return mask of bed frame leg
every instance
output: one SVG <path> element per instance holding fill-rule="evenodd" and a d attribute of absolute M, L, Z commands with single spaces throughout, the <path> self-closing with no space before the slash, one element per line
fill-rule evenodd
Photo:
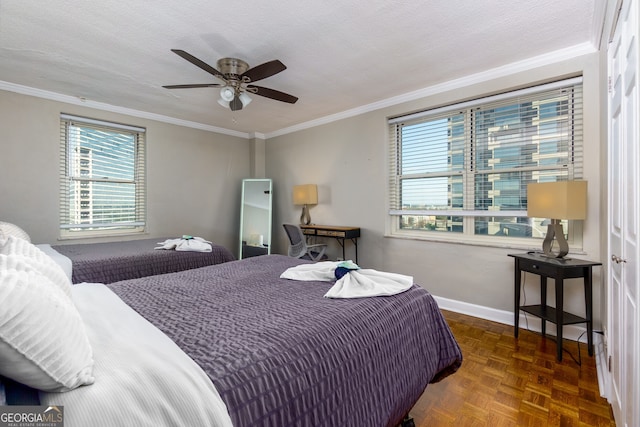
<path fill-rule="evenodd" d="M 413 418 L 407 413 L 404 418 L 400 424 L 400 427 L 415 427 L 415 424 Z"/>

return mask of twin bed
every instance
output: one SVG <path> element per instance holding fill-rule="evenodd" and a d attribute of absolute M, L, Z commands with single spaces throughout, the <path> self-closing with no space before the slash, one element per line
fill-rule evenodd
<path fill-rule="evenodd" d="M 47 253 L 54 256 L 64 256 L 70 260 L 72 272 L 72 283 L 88 282 L 109 284 L 117 281 L 169 273 L 212 265 L 235 260 L 234 256 L 226 247 L 211 243 L 211 252 L 182 251 L 155 249 L 165 238 L 155 238 L 138 240 L 101 243 L 62 245 L 38 245 Z"/>
<path fill-rule="evenodd" d="M 455 372 L 462 362 L 461 352 L 430 293 L 415 284 L 408 291 L 389 297 L 334 299 L 322 297 L 333 284 L 329 282 L 305 282 L 279 278 L 286 269 L 307 262 L 279 255 L 268 255 L 172 273 L 101 284 L 79 284 L 71 287 L 71 296 L 79 312 L 93 352 L 93 383 L 64 392 L 38 392 L 41 405 L 64 407 L 65 426 L 106 425 L 332 426 L 343 425 L 394 426 L 401 422 L 429 383 L 436 382 Z"/>

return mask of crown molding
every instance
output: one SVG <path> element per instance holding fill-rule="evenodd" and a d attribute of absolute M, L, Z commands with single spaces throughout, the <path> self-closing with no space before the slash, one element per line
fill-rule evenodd
<path fill-rule="evenodd" d="M 16 84 L 4 81 L 0 81 L 0 90 L 3 90 L 40 98 L 106 111 L 123 114 L 135 117 L 202 130 L 248 139 L 250 138 L 248 133 L 241 132 L 213 126 L 191 121 L 179 119 L 167 116 L 94 101 L 88 100 L 80 97 L 76 97 Z"/>
<path fill-rule="evenodd" d="M 504 77 L 535 68 L 560 62 L 596 52 L 597 48 L 591 43 L 587 42 L 577 45 L 506 65 L 439 84 L 348 110 L 296 125 L 266 134 L 267 139 L 310 128 L 377 110 L 441 93 Z"/>
<path fill-rule="evenodd" d="M 592 44 L 598 48 L 602 48 L 606 43 L 606 36 L 605 36 L 607 20 L 607 2 L 595 2 L 594 9 L 593 21 L 591 39 Z"/>
<path fill-rule="evenodd" d="M 256 139 L 265 140 L 266 138 L 265 134 L 257 132 L 253 132 L 248 134 L 248 138 L 251 139 Z"/>
<path fill-rule="evenodd" d="M 113 105 L 16 84 L 0 80 L 0 90 L 4 90 L 45 99 L 107 111 L 156 121 L 248 139 L 268 139 L 352 117 L 445 92 L 485 82 L 542 66 L 549 65 L 599 51 L 592 43 L 586 42 L 580 44 L 495 68 L 414 91 L 302 123 L 265 134 L 257 132 L 246 133 L 148 112 Z"/>

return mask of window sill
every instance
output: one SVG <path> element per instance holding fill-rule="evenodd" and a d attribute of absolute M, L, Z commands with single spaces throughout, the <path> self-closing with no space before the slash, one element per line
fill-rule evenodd
<path fill-rule="evenodd" d="M 491 236 L 485 237 L 461 235 L 452 235 L 452 233 L 447 234 L 435 232 L 431 233 L 416 232 L 397 232 L 395 233 L 385 233 L 384 237 L 387 238 L 422 241 L 436 243 L 443 243 L 470 246 L 475 246 L 528 251 L 541 251 L 542 247 L 542 239 L 537 240 L 500 237 L 493 237 Z M 581 247 L 575 247 L 570 245 L 570 253 L 575 254 L 586 254 Z"/>
<path fill-rule="evenodd" d="M 126 237 L 149 235 L 149 234 L 145 229 L 140 231 L 111 231 L 113 232 L 98 231 L 94 233 L 83 233 L 76 235 L 61 235 L 56 239 L 59 241 L 66 241 L 81 240 L 101 238 Z"/>

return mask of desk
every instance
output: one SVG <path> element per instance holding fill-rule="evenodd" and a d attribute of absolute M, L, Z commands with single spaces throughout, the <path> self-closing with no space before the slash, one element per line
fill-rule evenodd
<path fill-rule="evenodd" d="M 345 240 L 347 239 L 351 240 L 355 248 L 355 263 L 358 264 L 358 255 L 357 251 L 358 247 L 357 240 L 360 236 L 360 228 L 358 227 L 335 226 L 323 225 L 299 225 L 305 235 L 310 236 L 326 237 L 335 238 L 342 247 L 342 257 L 345 261 Z"/>
<path fill-rule="evenodd" d="M 602 265 L 601 263 L 577 259 L 562 259 L 550 258 L 535 253 L 509 254 L 515 261 L 515 278 L 514 282 L 515 298 L 514 316 L 515 314 L 514 335 L 518 339 L 519 323 L 519 311 L 521 310 L 542 319 L 542 333 L 545 337 L 546 329 L 546 320 L 556 324 L 557 336 L 557 360 L 562 361 L 562 335 L 563 325 L 569 324 L 586 323 L 587 327 L 588 353 L 593 357 L 593 324 L 592 317 L 593 313 L 592 290 L 592 267 Z M 584 278 L 585 306 L 585 318 L 570 313 L 563 311 L 564 278 Z M 541 304 L 535 305 L 520 306 L 521 276 L 522 271 L 540 275 L 540 286 Z M 546 303 L 547 297 L 547 278 L 553 278 L 555 282 L 556 308 L 548 307 Z"/>

